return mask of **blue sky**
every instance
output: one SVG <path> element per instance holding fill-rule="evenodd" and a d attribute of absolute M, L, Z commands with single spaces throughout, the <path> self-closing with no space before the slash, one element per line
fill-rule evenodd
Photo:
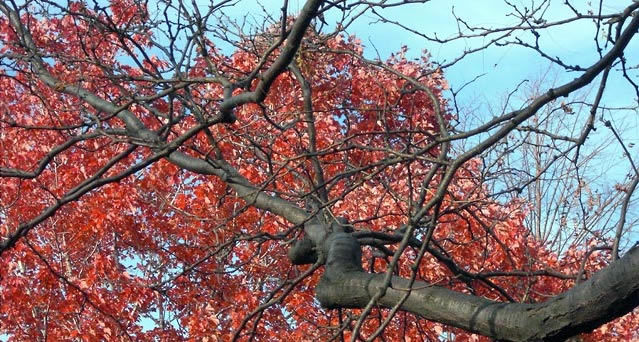
<path fill-rule="evenodd" d="M 446 77 L 455 89 L 478 75 L 487 74 L 466 90 L 471 98 L 475 95 L 490 101 L 501 96 L 512 89 L 524 78 L 531 79 L 538 78 L 551 64 L 531 50 L 515 46 L 489 48 L 466 58 L 458 64 L 446 70 Z M 486 1 L 432 1 L 425 4 L 415 4 L 384 10 L 388 18 L 397 21 L 426 34 L 437 32 L 439 37 L 449 37 L 456 34 L 457 28 L 452 12 L 453 8 L 456 14 L 471 24 L 490 26 L 497 26 L 517 23 L 517 19 L 507 15 L 513 10 L 502 1 L 490 0 Z M 466 48 L 472 48 L 485 43 L 486 39 L 463 40 L 443 46 L 433 43 L 399 28 L 383 23 L 374 23 L 376 17 L 369 15 L 362 18 L 349 31 L 359 36 L 368 47 L 374 47 L 384 55 L 397 50 L 403 45 L 408 46 L 414 54 L 419 54 L 422 49 L 427 49 L 431 54 L 433 60 L 442 63 L 453 60 Z M 539 43 L 550 56 L 559 56 L 568 64 L 591 65 L 597 58 L 594 41 L 596 33 L 591 22 L 584 21 L 545 31 Z M 543 17 L 550 21 L 571 15 L 562 1 L 555 1 Z M 627 1 L 607 1 L 603 9 L 616 12 L 628 5 Z M 617 91 L 630 91 L 617 86 L 614 102 L 619 105 L 631 103 L 634 97 L 629 92 L 627 100 L 619 97 Z M 526 33 L 521 36 L 531 42 L 532 34 Z M 567 75 L 561 79 L 572 79 L 575 75 Z M 525 5 L 530 1 L 513 1 Z M 639 47 L 636 41 L 633 46 Z M 620 83 L 618 79 L 612 83 Z"/>
<path fill-rule="evenodd" d="M 513 46 L 488 48 L 445 70 L 445 75 L 454 90 L 480 74 L 486 74 L 465 89 L 460 98 L 462 106 L 478 109 L 478 116 L 489 114 L 491 108 L 499 107 L 504 97 L 523 79 L 537 79 L 548 70 L 550 63 L 531 50 Z M 495 26 L 515 23 L 516 19 L 506 15 L 513 10 L 500 0 L 464 1 L 434 0 L 425 4 L 408 5 L 383 11 L 388 19 L 395 20 L 424 33 L 430 34 L 436 31 L 441 38 L 455 35 L 457 27 L 451 12 L 453 7 L 458 16 L 467 19 L 470 24 Z M 376 22 L 377 18 L 369 14 L 360 17 L 357 23 L 348 29 L 348 33 L 357 35 L 363 42 L 369 57 L 374 57 L 374 47 L 384 59 L 391 53 L 399 50 L 405 44 L 413 56 L 419 56 L 424 48 L 431 53 L 433 61 L 444 63 L 455 58 L 466 48 L 471 48 L 483 43 L 483 39 L 463 40 L 444 46 L 433 43 L 392 25 Z M 551 56 L 559 56 L 568 64 L 591 65 L 597 58 L 594 41 L 595 35 L 592 23 L 584 22 L 564 26 L 543 33 L 541 45 Z M 605 98 L 608 104 L 618 106 L 632 106 L 638 104 L 635 95 L 625 82 L 617 76 L 612 76 Z M 258 20 L 263 14 L 254 0 L 246 0 L 227 10 L 229 16 L 239 18 L 246 14 L 251 14 Z M 637 112 L 627 111 L 615 114 L 618 125 L 634 128 L 639 127 Z M 544 18 L 550 20 L 570 15 L 562 1 L 555 0 Z M 637 65 L 639 61 L 639 36 L 633 42 L 627 53 L 630 65 Z M 615 12 L 630 4 L 628 0 L 605 1 L 604 12 Z M 283 0 L 262 0 L 263 7 L 275 9 L 273 13 L 277 18 Z M 560 82 L 572 79 L 577 75 L 557 69 L 551 72 Z M 304 0 L 289 0 L 289 11 L 294 14 L 303 6 Z M 639 145 L 636 132 L 627 138 Z M 574 0 L 573 3 L 587 7 L 585 0 Z M 524 0 L 513 0 L 513 3 L 522 4 L 531 3 Z M 327 19 L 330 25 L 334 23 L 329 15 Z M 153 325 L 149 319 L 144 325 Z M 0 335 L 0 341 L 7 337 Z M 530 38 L 529 33 L 522 36 Z M 627 168 L 622 166 L 623 173 Z"/>
<path fill-rule="evenodd" d="M 445 76 L 452 88 L 456 90 L 479 75 L 483 76 L 464 88 L 457 98 L 460 109 L 460 121 L 466 124 L 471 121 L 475 124 L 499 114 L 507 95 L 525 78 L 533 84 L 543 78 L 542 91 L 569 81 L 579 76 L 581 72 L 568 72 L 555 66 L 534 51 L 520 46 L 510 45 L 502 47 L 494 46 L 466 57 L 458 63 L 444 70 Z M 452 12 L 473 26 L 500 27 L 518 24 L 518 19 L 509 14 L 514 10 L 502 0 L 463 1 L 459 0 L 433 0 L 423 4 L 410 4 L 381 11 L 387 20 L 399 22 L 417 31 L 430 35 L 437 31 L 438 38 L 447 38 L 456 35 L 458 28 Z M 418 57 L 424 49 L 430 52 L 432 61 L 443 64 L 455 59 L 466 49 L 470 49 L 486 44 L 487 38 L 465 39 L 443 45 L 430 41 L 391 24 L 380 22 L 378 17 L 369 12 L 361 16 L 346 32 L 360 38 L 365 46 L 364 52 L 367 57 L 384 59 L 404 46 L 409 47 L 409 57 Z M 605 31 L 596 31 L 592 21 L 584 20 L 542 31 L 539 43 L 544 52 L 553 57 L 558 57 L 567 64 L 587 67 L 597 61 L 596 38 L 603 47 Z M 619 144 L 615 143 L 598 155 L 600 159 L 587 171 L 598 177 L 592 188 L 609 189 L 616 183 L 623 183 L 630 167 Z M 606 106 L 625 107 L 637 107 L 637 97 L 632 87 L 621 77 L 621 73 L 612 71 L 608 81 L 602 104 Z M 604 111 L 604 118 L 611 121 L 626 143 L 638 144 L 639 114 L 636 110 Z M 262 0 L 262 6 L 255 6 L 255 0 L 244 0 L 229 10 L 228 15 L 237 18 L 248 16 L 248 21 L 262 22 L 262 9 L 266 8 L 274 18 L 279 18 L 280 0 Z M 562 0 L 551 0 L 543 18 L 550 22 L 574 16 Z M 628 0 L 603 0 L 602 14 L 618 13 L 629 4 Z M 611 133 L 597 120 L 598 130 L 588 139 L 584 150 L 591 149 Z M 639 65 L 639 36 L 631 43 L 625 54 L 630 66 Z M 584 13 L 588 11 L 598 12 L 598 1 L 574 0 L 570 3 Z M 574 96 L 587 97 L 591 103 L 598 86 L 598 79 L 593 84 L 577 92 Z M 512 99 L 510 110 L 517 109 L 526 98 L 526 92 L 520 92 Z M 304 0 L 289 0 L 289 13 L 294 14 L 304 5 Z M 543 2 L 539 0 L 509 0 L 520 8 Z M 534 36 L 528 31 L 518 35 L 524 41 L 532 44 Z M 329 25 L 334 25 L 337 17 L 328 12 L 325 19 Z M 630 150 L 636 160 L 639 156 L 636 151 Z M 639 83 L 636 71 L 633 79 Z M 576 118 L 568 115 L 569 121 Z"/>
<path fill-rule="evenodd" d="M 477 76 L 484 75 L 473 83 L 465 87 L 458 100 L 477 109 L 487 111 L 491 108 L 499 107 L 503 98 L 523 79 L 537 80 L 550 69 L 550 62 L 540 57 L 538 53 L 522 47 L 510 45 L 503 47 L 491 47 L 467 57 L 445 71 L 445 76 L 453 88 L 457 89 Z M 388 19 L 399 22 L 413 29 L 430 35 L 436 32 L 440 38 L 450 37 L 456 34 L 458 28 L 452 13 L 472 24 L 496 27 L 517 23 L 517 19 L 508 15 L 514 10 L 502 0 L 471 1 L 467 0 L 433 0 L 423 4 L 411 4 L 385 9 L 381 12 Z M 464 49 L 474 48 L 487 42 L 484 38 L 460 40 L 443 45 L 434 43 L 391 24 L 379 22 L 378 17 L 369 12 L 361 17 L 346 31 L 359 37 L 364 44 L 367 57 L 377 57 L 376 52 L 384 59 L 405 45 L 409 48 L 409 55 L 418 57 L 424 49 L 429 51 L 434 62 L 445 63 L 457 58 Z M 542 32 L 540 44 L 544 51 L 553 57 L 558 55 L 565 63 L 573 65 L 588 66 L 597 60 L 594 25 L 588 19 Z M 277 19 L 282 0 L 262 0 L 259 7 L 254 0 L 245 0 L 226 10 L 229 17 L 238 19 L 246 15 L 257 22 L 261 22 L 264 7 Z M 637 104 L 636 96 L 627 83 L 614 72 L 608 83 L 609 87 L 604 96 L 604 100 L 608 105 L 621 106 L 632 106 Z M 571 13 L 563 1 L 551 1 L 543 17 L 549 21 L 570 17 Z M 604 1 L 602 13 L 617 13 L 628 5 L 628 0 Z M 558 83 L 568 81 L 578 75 L 574 73 L 568 73 L 555 67 L 550 72 Z M 588 5 L 589 1 L 579 0 L 570 2 L 584 12 L 590 9 L 596 12 L 599 8 Z M 304 0 L 289 0 L 289 12 L 294 15 L 304 4 Z M 511 0 L 514 5 L 530 7 L 531 0 Z M 639 53 L 630 56 L 628 52 L 630 66 L 639 63 Z M 334 25 L 336 12 L 328 13 L 326 19 L 329 25 Z M 635 39 L 628 51 L 639 51 L 639 39 Z M 532 34 L 528 32 L 520 36 L 531 43 Z M 632 124 L 637 125 L 636 119 Z"/>

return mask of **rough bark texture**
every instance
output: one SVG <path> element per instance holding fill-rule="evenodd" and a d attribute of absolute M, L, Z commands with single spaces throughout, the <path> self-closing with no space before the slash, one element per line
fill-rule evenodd
<path fill-rule="evenodd" d="M 634 248 L 616 262 L 598 273 L 589 280 L 578 285 L 572 289 L 545 302 L 536 304 L 501 303 L 417 281 L 411 285 L 408 279 L 393 276 L 390 287 L 384 289 L 384 274 L 372 274 L 361 271 L 359 245 L 356 239 L 345 233 L 334 233 L 326 240 L 328 255 L 325 272 L 316 290 L 318 300 L 325 308 L 363 308 L 379 290 L 386 292 L 377 303 L 381 307 L 393 308 L 409 290 L 410 295 L 400 308 L 425 318 L 502 340 L 523 341 L 562 341 L 571 336 L 590 331 L 605 322 L 628 313 L 639 304 L 639 248 Z"/>
<path fill-rule="evenodd" d="M 305 239 L 293 245 L 288 255 L 293 264 L 307 264 L 319 261 L 325 265 L 325 271 L 315 291 L 318 299 L 325 308 L 363 308 L 379 293 L 383 294 L 376 304 L 391 309 L 408 294 L 407 298 L 401 305 L 401 309 L 432 320 L 501 340 L 524 341 L 559 341 L 594 328 L 629 312 L 639 304 L 639 248 L 634 248 L 621 258 L 588 280 L 570 290 L 543 303 L 531 304 L 503 303 L 457 292 L 423 282 L 393 277 L 390 286 L 386 286 L 386 275 L 366 273 L 362 269 L 360 243 L 352 234 L 341 229 L 339 225 L 322 222 L 287 200 L 263 192 L 249 182 L 236 170 L 224 161 L 198 159 L 177 151 L 178 145 L 206 127 L 221 122 L 234 122 L 233 111 L 237 106 L 248 103 L 259 103 L 264 99 L 276 77 L 288 67 L 294 58 L 305 32 L 323 1 L 316 0 L 307 2 L 291 29 L 279 55 L 270 68 L 264 72 L 254 90 L 234 96 L 227 96 L 221 104 L 218 115 L 174 141 L 163 145 L 159 135 L 149 129 L 131 112 L 124 107 L 119 107 L 76 85 L 64 85 L 48 70 L 27 28 L 20 21 L 19 15 L 8 6 L 0 4 L 0 10 L 9 20 L 29 56 L 28 61 L 39 78 L 50 87 L 82 100 L 97 110 L 116 115 L 125 124 L 129 137 L 149 143 L 157 153 L 156 159 L 164 158 L 180 167 L 197 173 L 218 176 L 249 204 L 285 218 L 296 225 L 304 224 Z M 639 16 L 635 16 L 617 40 L 613 48 L 575 80 L 550 91 L 536 99 L 527 108 L 510 113 L 510 122 L 495 134 L 453 161 L 442 180 L 438 194 L 443 192 L 458 168 L 465 162 L 499 141 L 546 104 L 589 84 L 621 56 L 639 26 Z M 36 220 L 19 228 L 14 235 L 1 244 L 0 252 L 10 248 L 34 226 L 55 212 L 57 206 Z M 423 212 L 431 208 L 424 205 Z"/>

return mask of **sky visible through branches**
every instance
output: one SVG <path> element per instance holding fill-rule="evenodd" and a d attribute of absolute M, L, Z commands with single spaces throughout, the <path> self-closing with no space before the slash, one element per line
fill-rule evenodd
<path fill-rule="evenodd" d="M 467 33 L 471 32 L 457 23 L 455 17 L 467 19 L 469 25 L 493 27 L 507 26 L 516 22 L 509 14 L 514 10 L 503 1 L 492 0 L 488 1 L 446 1 L 447 5 L 437 2 L 402 6 L 388 9 L 384 14 L 384 18 L 368 13 L 345 31 L 363 40 L 365 58 L 384 60 L 406 47 L 406 57 L 417 58 L 426 50 L 434 63 L 445 65 L 461 57 L 462 53 L 485 45 L 490 38 L 461 39 L 448 44 L 436 44 L 388 22 L 391 21 L 427 34 L 436 30 L 440 39 L 456 36 L 460 32 Z M 508 94 L 518 87 L 523 80 L 530 82 L 553 82 L 559 84 L 575 77 L 569 72 L 552 67 L 551 63 L 529 49 L 510 45 L 503 47 L 482 49 L 445 68 L 444 74 L 452 90 L 444 94 L 453 102 L 452 92 L 456 92 L 456 101 L 464 124 L 469 126 L 488 119 L 494 111 L 500 111 Z M 598 57 L 594 46 L 596 37 L 602 41 L 606 32 L 596 33 L 590 23 L 579 22 L 548 31 L 539 40 L 545 52 L 571 58 L 563 61 L 570 65 L 591 65 Z M 257 1 L 245 0 L 225 9 L 228 19 L 252 27 L 259 31 L 265 20 L 279 20 L 280 1 L 270 0 Z M 630 87 L 623 86 L 624 80 L 614 73 L 608 81 L 608 88 L 604 95 L 604 102 L 623 108 L 629 108 L 627 116 L 617 114 L 616 118 L 624 118 L 614 123 L 621 133 L 634 131 L 639 125 L 635 108 L 637 100 Z M 608 185 L 623 181 L 628 165 L 618 144 L 611 144 L 606 154 L 615 156 L 618 163 L 604 174 L 609 178 L 601 179 L 601 185 Z M 567 8 L 556 1 L 548 9 L 544 17 L 548 20 L 569 16 Z M 618 0 L 606 3 L 610 12 L 617 12 L 627 6 L 626 1 Z M 289 14 L 294 16 L 303 4 L 302 0 L 291 0 L 289 4 Z M 233 51 L 233 47 L 225 41 L 216 41 L 217 46 L 229 56 Z M 507 109 L 511 110 L 525 102 L 523 95 L 511 99 Z M 133 258 L 122 262 L 133 274 L 138 260 Z M 147 318 L 140 323 L 148 330 L 156 327 L 152 319 Z M 627 51 L 639 51 L 639 43 L 634 40 Z M 326 23 L 329 28 L 334 28 L 335 18 L 326 17 Z M 637 234 L 632 234 L 629 240 L 636 240 Z M 632 137 L 624 137 L 625 141 L 633 142 Z M 523 4 L 527 1 L 515 1 L 514 4 Z M 546 74 L 539 74 L 547 66 Z M 608 163 L 601 163 L 602 167 L 609 167 Z"/>
<path fill-rule="evenodd" d="M 499 314 L 515 332 L 494 328 L 497 313 L 506 301 L 549 307 L 548 314 L 573 318 L 561 330 L 543 329 L 556 319 L 545 316 L 527 330 L 557 339 L 589 331 L 596 320 L 635 309 L 639 284 L 636 272 L 607 277 L 607 294 L 624 293 L 606 302 L 588 292 L 601 274 L 615 274 L 639 254 L 632 246 L 639 238 L 637 179 L 639 105 L 637 28 L 639 3 L 536 0 L 469 1 L 425 0 L 338 1 L 304 0 L 171 1 L 129 2 L 98 0 L 65 5 L 47 0 L 33 0 L 20 9 L 0 3 L 6 54 L 4 112 L 0 114 L 0 145 L 4 146 L 0 180 L 11 179 L 0 197 L 0 230 L 7 230 L 0 253 L 8 252 L 10 286 L 0 288 L 8 312 L 0 315 L 22 330 L 21 313 L 29 314 L 32 299 L 12 302 L 13 295 L 43 280 L 27 277 L 26 269 L 43 269 L 64 291 L 69 286 L 86 300 L 92 292 L 112 299 L 113 317 L 91 302 L 99 317 L 109 317 L 117 331 L 127 336 L 162 336 L 164 332 L 196 338 L 218 328 L 225 340 L 255 335 L 261 324 L 282 323 L 294 334 L 306 334 L 303 322 L 313 322 L 320 333 L 332 334 L 315 318 L 328 313 L 328 322 L 356 340 L 375 305 L 391 309 L 388 322 L 361 335 L 372 341 L 381 335 L 399 308 L 433 326 L 431 338 L 453 339 L 458 329 L 496 339 L 523 340 L 530 317 L 520 305 Z M 40 216 L 24 224 L 22 218 L 42 193 L 54 220 L 38 228 Z M 84 170 L 110 161 L 126 169 L 103 185 L 99 169 L 91 179 Z M 601 317 L 549 298 L 571 287 L 577 303 L 601 311 Z M 10 249 L 17 245 L 33 251 L 30 268 Z M 71 121 L 67 127 L 49 123 L 39 108 Z M 138 330 L 131 335 L 117 317 L 133 303 L 137 303 L 124 319 Z M 72 134 L 62 154 L 54 149 L 62 131 Z M 473 304 L 485 317 L 447 310 Z M 576 318 L 551 308 L 554 302 L 587 318 Z M 519 277 L 516 297 L 498 286 L 513 287 L 510 277 Z M 22 170 L 27 153 L 37 171 Z M 475 290 L 473 283 L 493 277 L 503 284 L 482 283 Z M 371 292 L 368 287 L 379 283 L 379 293 L 361 303 Z M 58 312 L 64 316 L 78 303 L 64 304 Z M 67 243 L 67 229 L 83 233 Z M 276 316 L 261 316 L 283 303 Z M 593 278 L 590 273 L 609 264 L 613 265 Z M 19 336 L 0 334 L 0 342 Z M 200 318 L 215 318 L 215 328 Z M 407 290 L 402 302 L 391 299 Z M 309 307 L 303 315 L 296 311 L 303 304 Z M 95 44 L 91 55 L 82 52 Z M 76 181 L 90 184 L 77 189 Z"/>
<path fill-rule="evenodd" d="M 507 27 L 518 23 L 513 12 L 531 5 L 526 0 L 508 1 L 491 0 L 487 1 L 431 1 L 424 4 L 409 4 L 385 9 L 383 15 L 367 12 L 346 29 L 347 33 L 356 36 L 364 45 L 364 56 L 373 60 L 379 59 L 383 61 L 405 48 L 406 58 L 419 58 L 423 52 L 429 53 L 431 62 L 444 66 L 444 75 L 452 89 L 444 93 L 463 127 L 472 127 L 504 112 L 518 109 L 527 102 L 533 89 L 545 89 L 574 79 L 579 73 L 562 70 L 532 49 L 516 45 L 501 46 L 489 43 L 496 35 L 488 35 L 458 39 L 441 44 L 423 37 L 419 33 L 443 40 L 461 35 L 477 34 L 480 30 L 471 31 L 464 23 L 473 28 Z M 594 149 L 600 141 L 607 140 L 605 149 L 596 154 L 602 159 L 590 165 L 593 177 L 598 180 L 593 186 L 604 188 L 625 182 L 630 163 L 618 141 L 612 141 L 610 130 L 603 127 L 603 122 L 608 121 L 626 144 L 639 145 L 635 133 L 639 126 L 637 111 L 637 95 L 620 73 L 610 73 L 602 100 L 612 109 L 597 118 L 596 124 L 602 128 L 587 141 L 585 147 Z M 604 26 L 597 33 L 593 24 L 584 20 L 548 29 L 539 38 L 539 47 L 550 57 L 560 56 L 565 65 L 589 66 L 598 59 L 597 42 L 604 48 L 607 32 Z M 280 6 L 275 6 L 276 1 L 261 1 L 249 0 L 239 2 L 225 11 L 229 19 L 250 27 L 263 25 L 265 20 L 280 20 Z M 550 2 L 542 16 L 548 22 L 568 17 L 572 14 L 562 1 Z M 626 0 L 605 1 L 601 12 L 615 13 L 627 6 Z M 598 85 L 596 81 L 574 97 L 591 102 Z M 288 3 L 289 15 L 295 15 L 304 2 L 300 0 L 293 0 Z M 324 26 L 330 30 L 340 18 L 327 17 Z M 639 42 L 632 41 L 627 52 L 639 51 Z M 232 49 L 226 42 L 220 41 L 220 48 L 230 53 Z M 598 3 L 589 3 L 584 7 L 596 12 Z M 464 142 L 469 143 L 481 140 L 484 136 L 479 135 Z M 530 31 L 520 33 L 522 39 L 532 35 Z M 631 234 L 629 240 L 636 240 L 637 234 Z M 639 215 L 629 213 L 635 220 Z M 465 54 L 476 49 L 480 51 Z"/>
<path fill-rule="evenodd" d="M 500 27 L 514 24 L 513 8 L 503 1 L 492 0 L 488 1 L 434 1 L 424 4 L 411 4 L 385 9 L 383 18 L 368 12 L 345 31 L 361 39 L 365 47 L 364 54 L 367 58 L 385 60 L 391 55 L 406 47 L 406 57 L 418 58 L 424 50 L 430 55 L 432 62 L 447 65 L 461 57 L 465 51 L 470 51 L 488 43 L 493 37 L 466 38 L 443 44 L 429 41 L 400 27 L 396 23 L 426 34 L 437 31 L 437 37 L 443 39 L 456 36 L 460 31 L 466 34 L 471 32 L 456 22 L 455 17 L 462 18 L 466 23 L 475 27 Z M 506 96 L 520 85 L 521 81 L 538 82 L 541 78 L 549 86 L 568 81 L 576 77 L 576 73 L 560 70 L 546 59 L 530 49 L 519 46 L 509 45 L 502 47 L 493 45 L 489 48 L 473 53 L 444 69 L 445 76 L 456 96 L 461 114 L 476 117 L 472 122 L 463 122 L 469 126 L 479 120 L 484 121 L 503 107 Z M 589 65 L 598 59 L 595 38 L 603 45 L 607 32 L 602 28 L 598 34 L 590 23 L 579 21 L 547 30 L 540 38 L 540 46 L 549 56 L 561 56 L 568 65 Z M 602 102 L 628 110 L 608 119 L 623 133 L 639 128 L 639 120 L 636 114 L 637 96 L 617 72 L 609 78 Z M 225 11 L 229 18 L 244 23 L 248 26 L 263 24 L 266 15 L 279 20 L 279 6 L 273 6 L 277 1 L 259 1 L 250 0 L 239 2 Z M 570 16 L 568 8 L 561 2 L 551 2 L 543 17 L 548 21 Z M 604 3 L 604 11 L 617 12 L 627 5 L 627 1 L 615 0 Z M 619 157 L 620 167 L 612 170 L 611 176 L 623 177 L 622 173 L 614 173 L 615 169 L 624 170 L 627 166 L 621 150 L 610 151 Z M 301 0 L 289 1 L 289 14 L 294 15 L 303 4 Z M 525 101 L 523 96 L 513 98 L 506 109 L 515 109 Z M 632 41 L 627 51 L 639 51 L 639 42 Z M 326 18 L 327 27 L 332 28 L 336 22 L 335 18 Z M 232 51 L 228 44 L 221 41 L 219 47 L 228 52 Z M 519 0 L 511 3 L 524 7 L 528 1 Z M 624 137 L 624 141 L 638 143 L 634 137 Z M 594 89 L 585 89 L 592 95 Z M 451 98 L 451 92 L 446 92 L 447 97 Z"/>
<path fill-rule="evenodd" d="M 531 89 L 536 83 L 542 89 L 571 80 L 575 74 L 558 68 L 531 49 L 512 45 L 500 47 L 495 46 L 472 53 L 457 61 L 464 53 L 486 45 L 493 36 L 483 36 L 472 39 L 466 38 L 439 44 L 402 29 L 401 25 L 426 34 L 437 31 L 437 38 L 444 39 L 454 37 L 460 33 L 469 34 L 470 30 L 462 26 L 455 18 L 463 18 L 464 22 L 473 27 L 505 27 L 517 23 L 511 14 L 514 8 L 503 1 L 492 0 L 488 1 L 451 1 L 409 5 L 387 9 L 382 17 L 368 12 L 345 31 L 361 40 L 364 46 L 364 57 L 384 60 L 404 49 L 407 58 L 419 58 L 423 52 L 428 52 L 433 63 L 444 65 L 444 75 L 452 88 L 445 95 L 451 104 L 455 103 L 460 123 L 469 127 L 489 119 L 505 110 L 514 110 L 526 103 L 528 94 L 523 89 Z M 569 65 L 589 65 L 598 59 L 595 40 L 605 44 L 606 31 L 595 32 L 591 23 L 580 21 L 546 31 L 540 38 L 540 47 L 551 56 L 562 56 L 562 61 Z M 639 144 L 631 133 L 638 130 L 637 99 L 631 87 L 626 86 L 619 73 L 614 73 L 609 79 L 603 102 L 618 108 L 627 108 L 601 120 L 610 120 L 625 142 Z M 248 30 L 258 32 L 265 21 L 275 25 L 280 18 L 280 1 L 268 0 L 259 1 L 245 0 L 225 9 L 228 20 L 245 26 Z M 611 142 L 601 154 L 606 157 L 593 166 L 602 168 L 592 172 L 603 175 L 596 186 L 607 187 L 624 181 L 629 164 L 619 144 Z M 549 21 L 571 16 L 568 8 L 559 2 L 554 2 L 547 8 L 544 18 Z M 628 5 L 625 0 L 607 1 L 604 8 L 610 12 L 618 12 Z M 303 0 L 291 0 L 288 5 L 288 15 L 295 16 L 303 4 Z M 234 48 L 226 41 L 215 41 L 217 47 L 230 56 Z M 333 29 L 337 18 L 325 17 L 326 28 Z M 147 330 L 155 327 L 153 320 L 146 318 L 141 323 Z M 628 51 L 639 51 L 639 41 L 632 41 Z M 610 132 L 603 129 L 593 135 L 605 139 Z M 583 98 L 591 96 L 597 89 L 585 89 Z M 638 234 L 632 231 L 626 238 L 631 241 L 637 240 Z M 124 262 L 132 267 L 138 262 L 134 258 Z M 516 0 L 512 4 L 524 6 L 528 1 Z M 637 214 L 629 213 L 629 219 L 637 219 Z M 514 96 L 508 98 L 508 94 L 517 89 Z M 474 138 L 478 141 L 483 137 L 479 135 Z M 525 30 L 524 35 L 532 34 Z"/>

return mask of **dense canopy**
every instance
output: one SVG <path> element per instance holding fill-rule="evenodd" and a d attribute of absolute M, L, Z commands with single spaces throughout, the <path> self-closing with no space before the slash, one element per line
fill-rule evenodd
<path fill-rule="evenodd" d="M 592 10 L 565 3 L 568 14 L 556 20 L 549 1 L 509 6 L 515 26 L 480 27 L 455 16 L 460 33 L 447 38 L 420 32 L 386 16 L 385 12 L 420 1 L 307 1 L 294 10 L 287 1 L 262 3 L 259 23 L 231 17 L 233 2 L 140 1 L 134 0 L 84 1 L 10 0 L 0 4 L 0 341 L 103 340 L 184 341 L 476 341 L 483 340 L 555 341 L 573 337 L 587 341 L 627 341 L 638 339 L 639 251 L 631 246 L 636 238 L 632 196 L 639 178 L 631 150 L 635 137 L 616 130 L 608 115 L 636 115 L 636 109 L 602 102 L 607 80 L 614 73 L 638 96 L 636 56 L 630 50 L 639 25 L 637 1 L 612 11 L 602 4 Z M 448 83 L 446 70 L 478 51 L 501 46 L 517 46 L 539 54 L 572 77 L 525 90 L 521 84 L 505 94 L 483 94 L 506 98 L 502 108 L 490 113 L 460 107 L 459 92 L 478 78 L 470 75 L 464 84 Z M 547 30 L 583 20 L 597 28 L 595 60 L 579 67 L 549 54 L 537 43 Z M 368 16 L 424 38 L 428 46 L 404 47 L 383 58 L 348 29 Z M 628 175 L 616 184 L 596 183 L 594 169 L 602 131 L 607 131 L 613 151 L 623 156 Z M 478 38 L 485 43 L 459 51 L 459 59 L 440 62 L 428 53 L 429 46 Z M 438 3 L 424 1 L 422 11 Z"/>

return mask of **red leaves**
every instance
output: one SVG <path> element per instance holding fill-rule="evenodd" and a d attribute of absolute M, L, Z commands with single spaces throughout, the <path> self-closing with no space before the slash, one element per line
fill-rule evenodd
<path fill-rule="evenodd" d="M 238 42 L 243 48 L 226 57 L 207 40 L 193 59 L 194 67 L 179 77 L 192 80 L 153 80 L 170 69 L 170 61 L 151 55 L 127 66 L 127 58 L 136 58 L 135 48 L 150 46 L 150 34 L 143 25 L 150 16 L 139 1 L 113 0 L 106 13 L 94 13 L 77 1 L 67 5 L 80 16 L 27 17 L 37 46 L 48 56 L 46 68 L 59 80 L 52 88 L 41 82 L 30 66 L 19 60 L 12 71 L 0 70 L 0 167 L 35 173 L 33 179 L 2 178 L 0 185 L 0 235 L 6 236 L 93 177 L 103 179 L 123 171 L 161 149 L 151 142 L 129 136 L 120 118 L 87 105 L 77 96 L 61 93 L 71 84 L 125 109 L 170 144 L 197 127 L 197 134 L 183 142 L 178 150 L 214 165 L 223 158 L 232 172 L 221 177 L 190 173 L 163 159 L 74 200 L 30 232 L 22 242 L 2 256 L 0 272 L 0 332 L 18 340 L 39 340 L 45 330 L 49 339 L 115 340 L 119 339 L 227 341 L 238 328 L 255 330 L 261 340 L 329 340 L 341 322 L 334 312 L 323 311 L 313 297 L 320 271 L 294 282 L 309 266 L 292 268 L 285 251 L 301 231 L 278 216 L 254 208 L 251 201 L 238 199 L 226 183 L 243 181 L 234 171 L 266 194 L 304 206 L 323 195 L 332 215 L 348 218 L 356 229 L 388 232 L 404 224 L 421 196 L 425 202 L 434 196 L 441 174 L 428 184 L 422 184 L 440 150 L 431 145 L 438 133 L 437 115 L 448 118 L 442 93 L 448 86 L 440 70 L 433 70 L 425 54 L 420 61 L 407 61 L 404 49 L 386 61 L 385 66 L 419 81 L 435 98 L 394 72 L 366 63 L 362 56 L 362 43 L 354 37 L 309 35 L 295 59 L 312 94 L 309 102 L 304 96 L 303 83 L 288 71 L 276 78 L 264 102 L 236 107 L 237 122 L 231 126 L 213 125 L 205 133 L 198 125 L 217 114 L 224 86 L 215 81 L 218 73 L 237 81 L 252 72 L 272 43 L 269 33 Z M 548 268 L 575 274 L 587 251 L 571 248 L 561 259 L 529 237 L 523 223 L 526 205 L 516 200 L 504 204 L 488 197 L 480 176 L 481 162 L 472 160 L 456 175 L 445 196 L 433 239 L 462 270 L 475 273 L 494 271 L 536 271 Z M 437 340 L 452 330 L 457 341 L 480 339 L 476 336 L 400 313 L 389 325 L 385 337 L 405 336 L 407 340 Z M 573 284 L 553 278 L 500 277 L 492 281 L 520 301 L 539 301 Z M 430 254 L 416 267 L 419 278 L 468 292 L 467 282 Z M 603 340 L 612 336 L 635 337 L 627 327 L 636 325 L 636 316 L 629 316 L 594 333 Z M 23 53 L 6 21 L 0 21 L 1 53 Z M 390 262 L 365 248 L 366 268 L 383 273 Z M 407 249 L 395 272 L 410 277 L 417 252 Z M 484 282 L 472 281 L 476 294 L 498 299 L 505 298 Z M 371 335 L 388 311 L 375 311 L 361 332 Z M 594 253 L 585 263 L 587 274 L 605 265 L 606 258 Z M 134 143 L 139 147 L 119 162 L 112 159 Z M 259 68 L 266 71 L 280 51 L 276 48 Z M 253 89 L 258 81 L 254 80 L 234 94 Z M 130 36 L 117 33 L 135 27 Z M 103 174 L 98 173 L 112 163 L 116 164 Z M 270 305 L 257 312 L 268 298 Z"/>

